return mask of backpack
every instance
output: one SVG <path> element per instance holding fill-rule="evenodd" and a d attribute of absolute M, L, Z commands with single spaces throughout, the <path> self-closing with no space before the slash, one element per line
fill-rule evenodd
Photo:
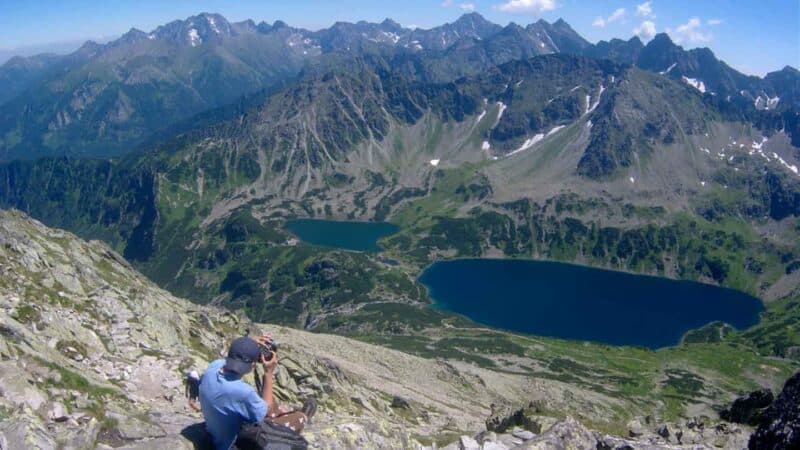
<path fill-rule="evenodd" d="M 308 450 L 308 443 L 303 436 L 285 426 L 265 421 L 257 423 L 243 424 L 238 436 L 236 443 L 236 448 L 240 450 Z"/>

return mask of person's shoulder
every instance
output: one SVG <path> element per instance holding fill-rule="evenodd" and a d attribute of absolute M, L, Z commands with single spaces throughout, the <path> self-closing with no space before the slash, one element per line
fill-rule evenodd
<path fill-rule="evenodd" d="M 205 373 L 216 372 L 220 370 L 224 365 L 225 363 L 225 359 L 218 359 L 211 362 L 204 373 L 205 376 Z"/>

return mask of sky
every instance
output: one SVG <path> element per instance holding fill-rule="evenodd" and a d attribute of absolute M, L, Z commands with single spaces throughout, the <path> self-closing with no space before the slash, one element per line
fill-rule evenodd
<path fill-rule="evenodd" d="M 293 26 L 314 29 L 326 27 L 337 21 L 380 21 L 388 17 L 405 26 L 431 27 L 453 21 L 466 12 L 477 11 L 491 21 L 504 25 L 513 22 L 524 25 L 542 18 L 550 22 L 563 18 L 579 33 L 591 42 L 616 37 L 626 39 L 638 34 L 646 43 L 655 33 L 666 32 L 684 48 L 709 47 L 722 59 L 740 71 L 761 76 L 789 65 L 800 69 L 800 0 L 653 0 L 649 1 L 583 0 L 331 0 L 318 1 L 308 0 L 277 1 L 269 0 L 0 0 L 0 62 L 15 54 L 27 55 L 47 50 L 59 52 L 78 47 L 87 38 L 106 42 L 134 27 L 148 32 L 164 23 L 204 12 L 220 13 L 232 22 L 247 19 L 271 22 L 280 19 Z"/>

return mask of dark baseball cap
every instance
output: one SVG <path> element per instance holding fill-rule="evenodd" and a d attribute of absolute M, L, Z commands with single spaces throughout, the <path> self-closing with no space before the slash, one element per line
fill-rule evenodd
<path fill-rule="evenodd" d="M 246 374 L 253 368 L 253 363 L 259 361 L 261 352 L 258 343 L 254 340 L 248 337 L 239 337 L 233 341 L 230 347 L 224 368 L 229 371 L 242 375 Z"/>

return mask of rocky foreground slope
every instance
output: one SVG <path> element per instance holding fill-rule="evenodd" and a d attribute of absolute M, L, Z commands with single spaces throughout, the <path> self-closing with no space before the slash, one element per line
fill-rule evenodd
<path fill-rule="evenodd" d="M 750 432 L 737 426 L 692 420 L 687 424 L 656 424 L 646 418 L 628 425 L 628 440 L 591 431 L 570 416 L 581 417 L 585 423 L 603 423 L 603 416 L 613 408 L 626 408 L 622 401 L 560 382 L 478 368 L 463 362 L 426 359 L 341 337 L 253 323 L 231 312 L 191 304 L 154 286 L 103 243 L 82 241 L 67 232 L 51 229 L 15 211 L 0 211 L 0 449 L 59 448 L 202 448 L 201 417 L 188 409 L 182 395 L 182 375 L 188 368 L 204 369 L 208 361 L 221 355 L 227 343 L 238 334 L 270 330 L 281 343 L 281 367 L 277 375 L 277 397 L 284 403 L 299 403 L 305 396 L 315 396 L 320 404 L 318 415 L 306 435 L 313 446 L 323 448 L 550 448 L 743 448 Z"/>

